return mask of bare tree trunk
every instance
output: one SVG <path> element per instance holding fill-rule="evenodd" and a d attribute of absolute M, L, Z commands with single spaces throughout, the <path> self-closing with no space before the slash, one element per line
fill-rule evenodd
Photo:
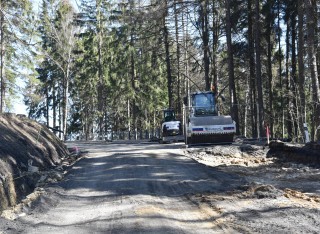
<path fill-rule="evenodd" d="M 251 132 L 252 137 L 256 137 L 258 136 L 257 127 L 257 112 L 256 97 L 255 70 L 254 46 L 253 29 L 253 17 L 252 4 L 252 0 L 248 0 L 248 7 L 247 5 L 248 13 L 248 30 L 249 60 L 249 68 L 250 74 L 249 79 L 249 86 L 250 88 L 249 93 L 250 105 L 251 113 L 250 118 L 252 131 Z"/>
<path fill-rule="evenodd" d="M 256 64 L 256 79 L 257 83 L 258 99 L 258 112 L 259 122 L 258 120 L 260 137 L 264 137 L 265 136 L 264 121 L 264 112 L 263 91 L 262 83 L 261 66 L 261 51 L 260 46 L 261 48 L 260 41 L 260 2 L 259 0 L 255 0 L 255 24 L 254 22 L 255 30 L 255 34 Z"/>
<path fill-rule="evenodd" d="M 209 45 L 208 18 L 208 0 L 202 0 L 204 1 L 200 1 L 200 11 L 199 16 L 201 24 L 202 41 L 203 45 L 203 60 L 204 64 L 205 80 L 205 88 L 208 92 L 210 89 L 210 82 L 209 71 L 210 67 L 209 50 Z"/>
<path fill-rule="evenodd" d="M 304 17 L 304 4 L 303 0 L 298 0 L 298 52 L 298 66 L 299 70 L 298 75 L 299 79 L 298 79 L 300 103 L 299 107 L 300 111 L 300 117 L 298 122 L 300 127 L 301 134 L 304 138 L 304 128 L 303 124 L 306 122 L 305 109 L 305 94 L 304 87 L 305 83 L 304 64 L 304 34 L 303 29 L 304 25 L 303 21 Z"/>
<path fill-rule="evenodd" d="M 289 60 L 290 54 L 289 56 L 290 47 L 289 38 L 290 26 L 290 22 L 287 23 L 286 38 L 286 80 L 285 78 L 286 84 L 285 82 L 286 91 L 285 106 L 287 107 L 286 124 L 287 128 L 287 132 L 288 138 L 292 138 L 293 136 L 293 124 L 291 116 L 292 109 L 291 111 L 292 105 L 291 95 L 292 96 L 290 89 L 290 83 L 289 64 Z"/>
<path fill-rule="evenodd" d="M 166 57 L 167 75 L 167 82 L 168 94 L 169 104 L 169 108 L 172 108 L 173 106 L 173 101 L 172 82 L 173 84 L 172 78 L 171 63 L 170 59 L 169 40 L 168 29 L 166 23 L 166 18 L 168 14 L 168 9 L 167 0 L 165 0 L 165 11 L 163 17 L 163 25 L 164 41 Z"/>
<path fill-rule="evenodd" d="M 282 136 L 280 137 L 284 138 L 284 134 L 285 130 L 284 131 L 285 121 L 284 122 L 285 118 L 284 104 L 283 91 L 282 72 L 282 57 L 281 40 L 280 21 L 280 1 L 278 1 L 277 4 L 277 15 L 278 19 L 277 24 L 279 30 L 278 31 L 278 42 L 279 60 L 279 75 L 280 91 L 281 107 L 280 105 L 282 111 L 281 116 L 281 130 Z"/>
<path fill-rule="evenodd" d="M 53 101 L 52 107 L 53 111 L 53 128 L 56 128 L 56 110 L 57 106 L 56 101 L 57 101 L 56 97 L 55 84 L 53 84 L 53 89 L 52 94 L 53 98 L 52 102 Z"/>
<path fill-rule="evenodd" d="M 268 82 L 268 86 L 269 110 L 269 115 L 268 122 L 270 129 L 271 137 L 273 137 L 274 127 L 274 122 L 273 103 L 273 92 L 272 81 L 273 77 L 272 70 L 272 49 L 273 45 L 271 39 L 271 28 L 273 24 L 273 21 L 269 22 L 268 21 L 267 38 L 267 70 Z"/>
<path fill-rule="evenodd" d="M 64 140 L 67 140 L 67 125 L 68 107 L 68 97 L 69 81 L 69 70 L 67 70 L 67 72 L 64 78 L 63 84 L 64 82 L 63 88 L 64 86 L 63 95 L 63 105 L 62 109 L 63 113 L 62 112 L 63 122 L 63 130 Z"/>
<path fill-rule="evenodd" d="M 181 82 L 180 71 L 180 58 L 181 54 L 180 52 L 179 33 L 178 17 L 177 2 L 178 4 L 177 0 L 174 0 L 174 9 L 175 25 L 175 29 L 176 45 L 176 49 L 177 67 L 177 106 L 177 113 L 180 114 L 182 113 L 181 100 L 181 90 L 180 86 Z"/>
<path fill-rule="evenodd" d="M 233 52 L 231 36 L 231 27 L 230 6 L 230 0 L 226 0 L 226 35 L 227 39 L 228 55 L 228 65 L 229 85 L 230 99 L 231 101 L 230 106 L 231 114 L 237 126 L 236 130 L 236 134 L 239 135 L 240 134 L 239 121 L 239 115 L 237 97 L 235 84 L 234 69 Z"/>
<path fill-rule="evenodd" d="M 63 104 L 63 100 L 62 103 L 60 101 L 59 106 L 59 110 L 58 108 L 59 116 L 59 126 L 61 126 L 60 129 L 61 127 L 60 131 L 61 130 L 59 133 L 59 139 L 62 139 L 62 136 L 61 131 L 63 131 L 62 120 L 62 116 L 61 111 L 62 107 L 61 107 Z M 61 97 L 60 91 L 59 93 L 59 97 Z"/>
<path fill-rule="evenodd" d="M 133 90 L 134 94 L 132 100 L 128 100 L 128 114 L 131 114 L 132 118 L 132 122 L 131 123 L 132 127 L 133 128 L 129 127 L 129 138 L 131 134 L 130 132 L 135 131 L 136 133 L 137 128 L 137 112 L 135 92 L 136 92 L 136 81 L 137 83 L 136 76 L 136 68 L 135 53 L 135 49 L 134 51 L 135 44 L 134 37 L 136 33 L 135 31 L 135 27 L 134 22 L 130 22 L 132 23 L 130 31 L 130 44 L 131 48 L 130 61 L 130 68 L 131 86 Z M 130 13 L 131 15 L 134 10 L 135 6 L 135 2 L 134 1 L 130 1 Z M 134 138 L 135 139 L 136 139 L 136 135 L 135 133 Z M 130 115 L 127 117 L 130 118 Z M 130 17 L 133 18 L 133 16 Z M 131 107 L 132 109 L 129 108 Z"/>
<path fill-rule="evenodd" d="M 313 115 L 313 122 L 311 138 L 313 141 L 315 138 L 315 131 L 316 127 L 320 124 L 320 88 L 318 76 L 317 65 L 317 61 L 316 54 L 317 50 L 315 40 L 316 40 L 315 33 L 315 29 L 317 25 L 316 16 L 316 10 L 317 8 L 316 1 L 312 0 L 305 0 L 306 12 L 307 26 L 308 38 L 307 36 L 308 54 L 309 62 L 312 84 L 312 95 L 314 112 Z"/>
<path fill-rule="evenodd" d="M 100 5 L 101 4 L 97 5 L 98 13 L 97 20 L 98 26 L 97 31 L 98 35 L 98 101 L 98 105 L 99 131 L 99 137 L 102 137 L 103 131 L 103 127 L 104 107 L 103 102 L 104 104 L 103 91 L 103 85 L 102 60 L 102 46 L 101 29 L 102 31 L 101 22 L 101 18 Z"/>
<path fill-rule="evenodd" d="M 132 51 L 131 58 L 131 62 L 130 67 L 131 67 L 130 71 L 131 81 L 132 88 L 134 91 L 135 93 L 136 87 L 135 70 L 135 64 L 133 52 Z M 137 124 L 136 117 L 136 100 L 134 96 L 131 102 L 132 108 L 131 115 L 132 113 L 132 119 L 133 131 L 137 130 L 136 129 Z M 131 39 L 132 45 L 133 47 L 133 35 L 131 35 Z M 130 110 L 130 104 L 129 107 L 128 107 Z M 130 101 L 128 102 L 130 103 Z"/>
<path fill-rule="evenodd" d="M 0 20 L 0 61 L 0 75 L 1 79 L 0 84 L 1 87 L 0 92 L 0 114 L 3 113 L 4 106 L 5 90 L 5 80 L 4 75 L 5 77 L 4 70 L 5 53 L 4 36 L 4 12 L 3 14 L 4 5 L 3 1 L 1 1 L 0 10 L 0 15 L 1 13 Z"/>
<path fill-rule="evenodd" d="M 213 77 L 213 83 L 216 87 L 216 91 L 218 92 L 218 88 L 219 86 L 218 81 L 217 66 L 217 50 L 219 41 L 220 27 L 221 23 L 220 20 L 220 16 L 218 13 L 216 4 L 216 0 L 213 0 L 212 2 L 213 8 L 213 12 L 212 23 L 213 27 L 212 34 L 212 56 L 211 73 Z"/>
<path fill-rule="evenodd" d="M 186 14 L 186 19 L 184 19 L 184 13 L 182 16 L 182 23 L 184 43 L 184 79 L 184 91 L 186 96 L 189 97 L 190 88 L 189 73 L 189 64 L 187 46 L 188 48 L 188 43 L 187 39 L 188 35 L 188 14 Z M 186 24 L 185 22 L 186 20 Z"/>
<path fill-rule="evenodd" d="M 46 91 L 46 106 L 45 115 L 46 121 L 46 125 L 48 128 L 50 124 L 49 123 L 49 108 L 50 104 L 49 97 L 49 91 L 47 86 Z"/>
<path fill-rule="evenodd" d="M 299 113 L 298 115 L 297 96 L 297 90 L 298 92 L 297 85 L 297 65 L 296 44 L 296 22 L 297 24 L 296 17 L 296 12 L 294 11 L 291 16 L 291 47 L 292 45 L 291 54 L 292 54 L 291 61 L 292 61 L 291 68 L 292 73 L 291 74 L 291 83 L 290 81 L 292 95 L 291 95 L 293 107 L 294 109 L 292 113 L 294 113 L 294 115 L 292 119 L 293 123 L 293 133 L 296 138 L 298 135 L 298 119 Z"/>

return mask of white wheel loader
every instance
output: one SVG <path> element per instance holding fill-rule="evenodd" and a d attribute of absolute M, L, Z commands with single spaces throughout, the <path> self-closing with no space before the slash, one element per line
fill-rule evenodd
<path fill-rule="evenodd" d="M 182 128 L 181 121 L 177 120 L 176 118 L 175 111 L 172 109 L 165 109 L 167 110 L 163 110 L 163 120 L 161 128 L 161 138 L 160 142 L 163 143 L 169 143 L 173 142 L 184 141 L 184 137 L 182 132 Z"/>

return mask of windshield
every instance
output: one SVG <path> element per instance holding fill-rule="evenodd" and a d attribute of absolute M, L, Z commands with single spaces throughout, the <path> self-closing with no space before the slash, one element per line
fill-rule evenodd
<path fill-rule="evenodd" d="M 164 113 L 164 121 L 166 122 L 170 121 L 174 121 L 175 119 L 175 114 L 173 110 L 165 110 Z"/>
<path fill-rule="evenodd" d="M 214 94 L 212 93 L 198 93 L 193 95 L 193 102 L 192 104 L 195 110 L 195 115 L 216 115 L 215 106 Z"/>

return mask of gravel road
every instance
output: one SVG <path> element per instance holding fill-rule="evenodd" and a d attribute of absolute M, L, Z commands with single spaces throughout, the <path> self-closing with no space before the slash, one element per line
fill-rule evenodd
<path fill-rule="evenodd" d="M 319 202 L 314 199 L 309 201 L 303 200 L 296 196 L 284 196 L 283 190 L 270 185 L 255 184 L 240 173 L 206 165 L 195 160 L 189 154 L 187 158 L 184 144 L 169 144 L 163 145 L 145 142 L 127 144 L 129 142 L 99 143 L 76 143 L 83 150 L 88 152 L 87 156 L 75 164 L 62 181 L 47 186 L 41 189 L 39 198 L 29 206 L 25 206 L 24 211 L 14 220 L 0 220 L 0 233 L 153 233 L 317 233 L 320 229 L 320 211 Z"/>

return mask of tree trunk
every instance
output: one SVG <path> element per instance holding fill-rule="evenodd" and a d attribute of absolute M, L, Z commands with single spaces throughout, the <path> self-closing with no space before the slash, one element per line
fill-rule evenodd
<path fill-rule="evenodd" d="M 203 60 L 204 64 L 205 82 L 205 87 L 206 91 L 209 91 L 210 89 L 210 80 L 209 71 L 210 67 L 209 50 L 209 45 L 208 18 L 208 0 L 202 0 L 204 1 L 200 1 L 200 9 L 199 16 L 201 24 L 202 41 L 203 45 Z"/>
<path fill-rule="evenodd" d="M 272 70 L 272 50 L 273 46 L 271 38 L 271 28 L 273 24 L 273 20 L 270 22 L 268 22 L 267 37 L 267 70 L 268 84 L 269 111 L 269 113 L 268 124 L 270 128 L 270 136 L 273 137 L 274 118 L 273 107 L 273 92 L 272 81 L 273 77 Z"/>
<path fill-rule="evenodd" d="M 63 112 L 62 116 L 63 118 L 63 134 L 65 142 L 67 139 L 67 124 L 68 108 L 68 97 L 69 81 L 69 71 L 67 71 L 67 73 L 64 79 L 63 84 L 64 82 L 63 88 L 64 86 L 63 95 L 63 108 L 62 106 Z"/>
<path fill-rule="evenodd" d="M 312 95 L 314 112 L 313 115 L 313 122 L 311 138 L 313 141 L 315 138 L 315 131 L 316 127 L 320 124 L 320 91 L 317 67 L 317 63 L 316 54 L 317 50 L 315 40 L 316 40 L 315 33 L 315 29 L 317 25 L 316 16 L 316 10 L 317 8 L 316 1 L 310 0 L 305 0 L 306 11 L 307 27 L 307 31 L 308 35 L 307 39 L 309 64 L 310 68 L 310 72 L 312 83 Z"/>
<path fill-rule="evenodd" d="M 130 61 L 131 65 L 130 63 L 131 70 L 130 68 L 131 83 L 134 94 L 134 96 L 131 101 L 132 111 L 131 110 L 132 118 L 132 122 L 133 128 L 131 130 L 135 131 L 136 129 L 137 124 L 136 123 L 136 101 L 135 96 L 136 88 L 135 71 L 135 64 L 133 52 L 132 52 Z M 133 36 L 131 36 L 131 40 L 132 42 L 133 43 Z M 130 111 L 130 104 L 128 107 Z M 130 101 L 127 102 L 130 103 Z M 129 118 L 131 117 L 129 116 L 128 116 Z M 132 46 L 134 45 L 132 44 Z"/>
<path fill-rule="evenodd" d="M 166 18 L 168 14 L 168 9 L 167 0 L 165 0 L 165 11 L 163 17 L 163 26 L 164 40 L 165 50 L 166 56 L 165 54 L 166 59 L 167 73 L 167 84 L 169 104 L 169 108 L 173 108 L 173 100 L 172 83 L 173 83 L 172 79 L 171 62 L 170 58 L 169 41 L 168 29 L 166 23 Z"/>
<path fill-rule="evenodd" d="M 180 66 L 180 58 L 181 54 L 180 52 L 179 33 L 178 19 L 177 2 L 178 4 L 177 0 L 174 0 L 174 10 L 175 24 L 175 28 L 176 46 L 176 50 L 177 68 L 177 107 L 177 114 L 181 114 L 182 113 L 181 100 L 181 87 Z"/>
<path fill-rule="evenodd" d="M 0 3 L 1 3 L 0 8 L 1 8 L 0 13 L 1 14 L 0 19 L 0 61 L 0 79 L 1 77 L 0 86 L 1 86 L 0 91 L 0 114 L 3 113 L 4 106 L 5 90 L 4 66 L 5 56 L 4 34 L 4 24 L 5 26 L 4 19 L 4 14 L 2 8 L 3 10 L 5 6 L 3 5 L 5 4 L 2 0 Z"/>
<path fill-rule="evenodd" d="M 62 107 L 61 107 L 63 104 L 63 96 L 62 98 L 62 102 L 59 103 L 59 110 L 58 108 L 59 115 L 58 120 L 59 118 L 59 126 L 61 126 L 60 129 L 61 127 L 60 131 L 61 130 L 59 133 L 59 139 L 62 139 L 62 135 L 61 131 L 63 132 L 62 120 L 62 116 L 61 111 Z M 59 97 L 61 97 L 60 90 L 59 92 Z"/>
<path fill-rule="evenodd" d="M 260 41 L 260 12 L 260 7 L 259 0 L 255 0 L 255 24 L 254 22 L 255 30 L 255 37 L 256 67 L 256 79 L 257 83 L 258 99 L 258 113 L 259 121 L 258 119 L 259 129 L 259 137 L 264 137 L 265 135 L 264 124 L 264 112 L 263 91 L 262 83 L 261 66 L 261 51 L 260 46 L 261 48 Z"/>
<path fill-rule="evenodd" d="M 187 13 L 185 18 L 184 16 L 186 15 L 182 14 L 182 21 L 183 39 L 184 39 L 183 44 L 185 49 L 184 50 L 184 55 L 183 55 L 185 63 L 184 61 L 184 93 L 188 98 L 189 96 L 190 90 L 189 65 L 188 54 L 188 50 L 186 49 L 188 45 L 188 38 L 187 40 L 188 34 L 188 15 Z M 184 121 L 184 118 L 183 119 Z"/>
<path fill-rule="evenodd" d="M 254 48 L 253 27 L 253 20 L 252 1 L 248 0 L 248 6 L 247 4 L 248 12 L 248 41 L 249 49 L 248 47 L 249 53 L 249 73 L 250 71 L 249 80 L 249 86 L 250 88 L 249 93 L 250 105 L 251 113 L 250 118 L 252 131 L 251 132 L 252 137 L 256 138 L 258 136 L 257 127 L 257 112 L 256 97 L 255 70 Z"/>
<path fill-rule="evenodd" d="M 98 113 L 99 123 L 98 121 L 99 127 L 99 137 L 103 136 L 104 127 L 103 129 L 104 115 L 104 103 L 105 101 L 103 95 L 103 91 L 104 87 L 103 82 L 103 74 L 102 65 L 103 67 L 102 60 L 102 37 L 101 33 L 102 29 L 101 22 L 101 11 L 100 7 L 101 2 L 97 3 L 97 27 L 98 47 L 98 101 Z"/>
<path fill-rule="evenodd" d="M 289 70 L 289 60 L 290 54 L 289 56 L 290 47 L 289 38 L 290 26 L 290 22 L 287 23 L 286 38 L 286 72 L 285 78 L 286 76 L 285 83 L 286 81 L 285 85 L 286 89 L 284 93 L 285 93 L 286 96 L 285 101 L 285 105 L 287 108 L 286 114 L 287 112 L 286 120 L 287 132 L 288 138 L 292 138 L 293 136 L 293 124 L 291 114 L 291 110 L 292 102 L 290 96 L 292 96 L 291 92 L 290 91 L 290 80 L 289 75 L 290 77 Z"/>
<path fill-rule="evenodd" d="M 291 69 L 292 73 L 291 74 L 290 84 L 291 90 L 291 101 L 293 108 L 292 112 L 293 118 L 292 116 L 293 128 L 293 135 L 298 138 L 298 123 L 299 115 L 297 103 L 297 65 L 296 44 L 296 22 L 297 24 L 296 17 L 296 12 L 294 11 L 291 16 L 291 47 L 292 45 L 291 52 L 291 62 L 292 60 Z"/>
<path fill-rule="evenodd" d="M 283 91 L 282 72 L 282 54 L 281 43 L 280 18 L 280 9 L 281 5 L 279 0 L 277 3 L 277 14 L 278 20 L 277 24 L 278 28 L 278 42 L 279 60 L 279 75 L 280 93 L 280 100 L 281 98 L 280 104 L 281 102 L 280 109 L 282 110 L 281 115 L 281 137 L 284 138 L 284 134 L 285 130 L 284 131 L 285 122 L 284 124 L 285 117 L 284 104 Z"/>
<path fill-rule="evenodd" d="M 298 121 L 300 128 L 301 134 L 304 138 L 304 128 L 303 124 L 306 122 L 305 109 L 305 94 L 304 87 L 305 83 L 304 64 L 304 33 L 303 29 L 304 23 L 303 21 L 304 17 L 304 4 L 303 0 L 298 0 L 298 52 L 298 66 L 299 70 L 298 75 L 298 79 L 300 103 L 299 107 L 300 111 L 299 111 L 301 116 Z"/>
<path fill-rule="evenodd" d="M 229 82 L 230 102 L 231 100 L 230 106 L 231 114 L 233 118 L 236 123 L 237 128 L 236 129 L 236 134 L 240 136 L 239 119 L 239 115 L 237 97 L 235 85 L 234 69 L 233 52 L 231 34 L 231 27 L 230 6 L 230 0 L 226 0 L 226 30 L 228 57 L 228 70 Z"/>
<path fill-rule="evenodd" d="M 216 89 L 217 93 L 219 85 L 218 83 L 217 66 L 217 50 L 219 41 L 220 25 L 220 17 L 217 12 L 216 9 L 216 0 L 214 0 L 212 1 L 213 7 L 213 12 L 212 23 L 213 27 L 212 34 L 212 58 L 211 71 L 213 78 L 213 84 L 215 85 Z"/>
<path fill-rule="evenodd" d="M 137 117 L 136 98 L 136 67 L 135 54 L 134 50 L 135 46 L 134 35 L 135 37 L 136 31 L 135 26 L 133 22 L 130 22 L 133 24 L 131 25 L 130 40 L 131 51 L 130 58 L 130 73 L 131 83 L 132 89 L 134 94 L 133 95 L 132 100 L 128 100 L 128 114 L 131 114 L 132 118 L 132 123 L 131 121 L 132 128 L 129 130 L 129 137 L 131 137 L 131 133 L 130 132 L 135 131 L 136 131 L 137 127 Z M 130 14 L 134 14 L 133 13 L 135 6 L 135 2 L 131 0 L 130 5 Z M 133 15 L 131 15 L 131 18 L 133 18 Z M 134 138 L 137 135 L 135 134 Z M 131 106 L 131 111 L 130 109 Z"/>
<path fill-rule="evenodd" d="M 46 121 L 46 125 L 48 128 L 50 124 L 49 121 L 49 111 L 50 107 L 49 109 L 50 105 L 49 92 L 49 87 L 46 87 L 46 92 L 45 90 L 46 94 L 46 104 L 45 115 Z"/>
<path fill-rule="evenodd" d="M 52 102 L 53 101 L 52 105 L 53 113 L 53 128 L 56 128 L 56 110 L 57 106 L 56 101 L 57 101 L 55 88 L 55 84 L 53 82 L 53 89 L 52 94 L 53 98 Z M 59 125 L 59 130 L 61 130 L 60 128 L 62 127 L 60 126 Z"/>

